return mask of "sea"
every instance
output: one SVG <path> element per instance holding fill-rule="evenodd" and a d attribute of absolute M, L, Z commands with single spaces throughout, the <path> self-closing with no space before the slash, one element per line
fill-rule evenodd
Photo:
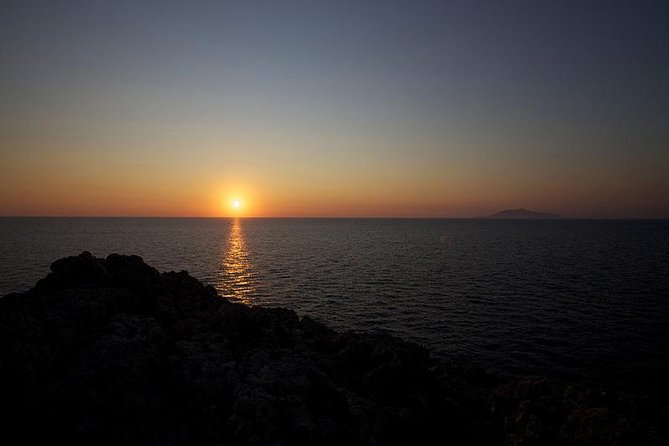
<path fill-rule="evenodd" d="M 48 273 L 51 261 L 87 250 L 102 258 L 111 253 L 136 254 L 160 271 L 183 270 L 216 288 L 222 297 L 245 304 L 284 307 L 323 322 L 336 329 L 391 334 L 426 346 L 436 357 L 456 361 L 465 361 L 487 370 L 510 375 L 548 374 L 569 377 L 643 380 L 669 373 L 669 220 L 567 220 L 415 219 L 109 218 L 0 218 L 0 295 L 27 290 Z"/>

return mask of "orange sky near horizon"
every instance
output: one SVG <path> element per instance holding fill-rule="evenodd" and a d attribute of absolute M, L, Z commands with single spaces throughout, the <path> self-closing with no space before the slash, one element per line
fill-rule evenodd
<path fill-rule="evenodd" d="M 669 185 L 653 181 L 630 183 L 618 182 L 619 175 L 594 177 L 585 170 L 568 172 L 574 181 L 560 181 L 560 170 L 508 175 L 507 170 L 519 168 L 501 163 L 495 167 L 475 166 L 475 160 L 460 159 L 457 163 L 434 164 L 427 160 L 405 158 L 372 166 L 374 160 L 365 161 L 363 155 L 352 161 L 334 160 L 324 165 L 306 157 L 302 163 L 270 155 L 266 163 L 237 161 L 231 166 L 208 151 L 208 159 L 200 160 L 190 151 L 185 155 L 159 161 L 129 159 L 125 156 L 99 155 L 58 151 L 39 157 L 13 155 L 12 168 L 0 178 L 0 214 L 7 216 L 166 216 L 221 217 L 225 216 L 276 217 L 467 217 L 490 214 L 501 209 L 523 207 L 539 211 L 549 211 L 572 217 L 662 216 L 664 202 L 658 188 Z M 640 194 L 646 196 L 645 208 L 633 208 Z M 233 199 L 241 200 L 240 210 L 232 207 Z"/>
<path fill-rule="evenodd" d="M 663 165 L 631 153 L 582 155 L 565 151 L 562 159 L 547 160 L 543 153 L 517 147 L 496 151 L 486 148 L 494 143 L 479 139 L 480 147 L 467 146 L 464 142 L 444 140 L 441 152 L 432 149 L 439 142 L 382 135 L 366 138 L 341 132 L 337 143 L 306 131 L 300 136 L 269 132 L 261 125 L 230 137 L 223 130 L 205 137 L 185 129 L 171 142 L 155 136 L 155 132 L 130 138 L 124 133 L 106 135 L 104 139 L 95 138 L 95 131 L 84 131 L 76 136 L 36 132 L 0 142 L 2 161 L 0 180 L 0 216 L 171 216 L 340 217 L 467 217 L 486 215 L 502 209 L 522 207 L 538 211 L 548 211 L 574 217 L 666 217 L 669 176 L 663 176 Z M 232 199 L 242 200 L 241 209 L 232 209 Z M 607 168 L 596 170 L 596 166 L 606 163 Z"/>

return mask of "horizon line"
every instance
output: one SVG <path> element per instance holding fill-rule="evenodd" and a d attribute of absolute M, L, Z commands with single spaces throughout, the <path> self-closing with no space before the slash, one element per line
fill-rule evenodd
<path fill-rule="evenodd" d="M 168 218 L 179 219 L 378 219 L 431 220 L 668 220 L 669 216 L 659 217 L 612 216 L 608 217 L 587 217 L 569 216 L 547 217 L 506 217 L 476 216 L 463 216 L 459 217 L 451 216 L 230 216 L 203 216 L 189 215 L 185 216 L 173 215 L 0 215 L 0 218 L 98 218 L 111 218 L 164 219 Z"/>

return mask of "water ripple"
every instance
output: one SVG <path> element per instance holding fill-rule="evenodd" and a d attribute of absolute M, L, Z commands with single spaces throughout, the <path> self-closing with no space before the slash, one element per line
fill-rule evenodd
<path fill-rule="evenodd" d="M 0 219 L 1 293 L 25 289 L 44 275 L 53 259 L 89 250 L 100 257 L 112 252 L 136 253 L 161 270 L 185 270 L 214 286 L 223 296 L 250 304 L 284 306 L 324 321 L 339 329 L 390 332 L 427 345 L 438 355 L 472 358 L 483 365 L 508 372 L 557 371 L 577 374 L 608 373 L 614 370 L 667 363 L 669 353 L 669 221 L 501 221 L 467 220 L 210 219 Z"/>

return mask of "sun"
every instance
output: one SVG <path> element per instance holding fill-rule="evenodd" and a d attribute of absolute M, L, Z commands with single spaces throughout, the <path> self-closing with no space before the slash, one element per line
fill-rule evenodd
<path fill-rule="evenodd" d="M 251 198 L 248 194 L 240 190 L 233 191 L 225 191 L 220 194 L 217 200 L 218 213 L 220 216 L 235 217 L 247 216 L 255 207 Z"/>

